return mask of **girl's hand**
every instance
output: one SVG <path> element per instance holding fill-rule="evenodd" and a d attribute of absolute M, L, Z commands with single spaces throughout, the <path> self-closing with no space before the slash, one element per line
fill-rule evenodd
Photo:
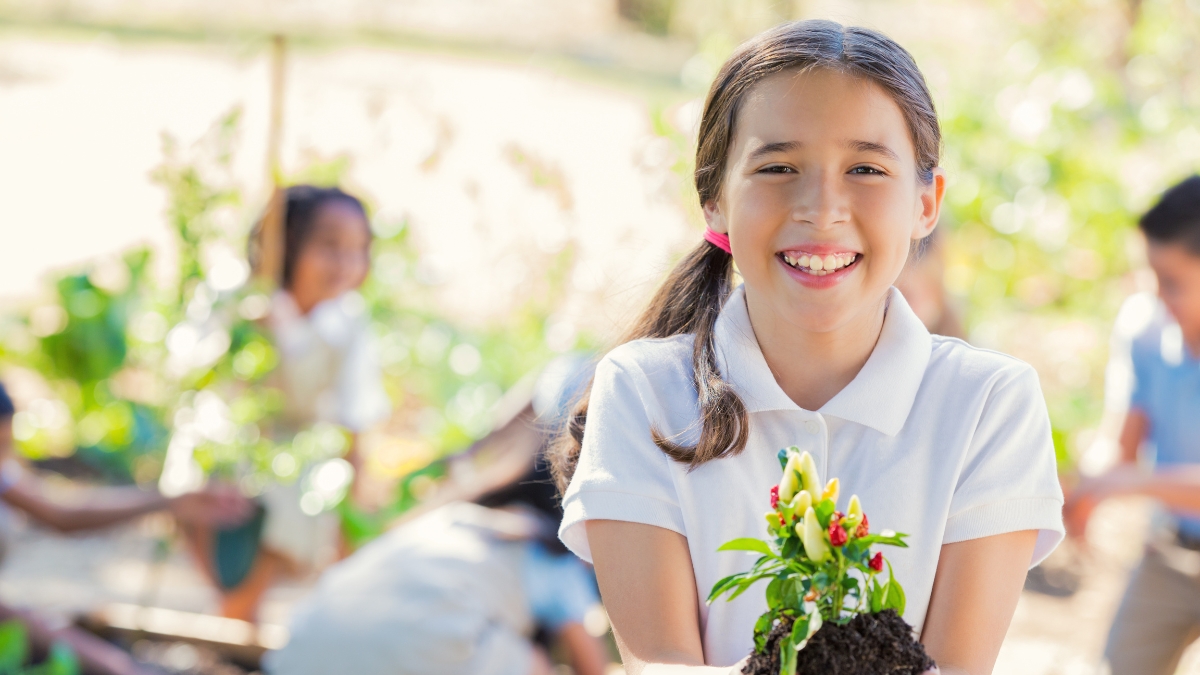
<path fill-rule="evenodd" d="M 219 483 L 211 485 L 200 491 L 185 494 L 171 499 L 169 503 L 169 509 L 176 519 L 182 523 L 224 527 L 235 526 L 249 518 L 253 509 L 253 503 L 242 495 L 234 486 Z"/>

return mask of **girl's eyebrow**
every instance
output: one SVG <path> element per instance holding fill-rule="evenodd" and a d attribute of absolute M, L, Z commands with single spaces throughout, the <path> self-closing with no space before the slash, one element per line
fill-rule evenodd
<path fill-rule="evenodd" d="M 751 162 L 767 155 L 777 153 L 793 151 L 800 148 L 803 144 L 798 141 L 784 141 L 782 142 L 775 142 L 763 144 L 751 152 L 748 158 Z"/>
<path fill-rule="evenodd" d="M 851 140 L 846 142 L 846 147 L 859 152 L 871 152 L 883 155 L 888 158 L 894 161 L 900 161 L 898 154 L 886 145 L 874 142 L 861 140 Z"/>
<path fill-rule="evenodd" d="M 763 144 L 751 152 L 748 157 L 751 162 L 767 155 L 792 151 L 802 148 L 804 143 L 796 141 L 784 141 Z M 861 152 L 871 152 L 880 154 L 894 161 L 900 161 L 899 155 L 889 147 L 880 143 L 862 140 L 851 140 L 844 143 L 847 148 Z"/>

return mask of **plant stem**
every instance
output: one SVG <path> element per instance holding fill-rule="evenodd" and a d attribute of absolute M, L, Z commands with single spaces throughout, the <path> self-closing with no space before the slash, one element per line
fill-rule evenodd
<path fill-rule="evenodd" d="M 832 620 L 835 622 L 841 622 L 844 600 L 844 590 L 841 583 L 845 573 L 845 558 L 839 554 L 837 557 L 838 564 L 837 565 L 838 572 L 834 582 L 834 603 Z"/>

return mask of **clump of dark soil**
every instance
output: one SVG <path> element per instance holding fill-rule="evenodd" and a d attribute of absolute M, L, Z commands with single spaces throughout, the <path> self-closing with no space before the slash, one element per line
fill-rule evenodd
<path fill-rule="evenodd" d="M 797 675 L 919 675 L 935 666 L 934 662 L 915 639 L 911 628 L 893 609 L 875 614 L 858 614 L 845 625 L 824 624 L 797 655 Z M 746 675 L 778 675 L 780 668 L 780 641 L 790 634 L 793 620 L 786 616 L 769 633 L 764 653 L 752 654 L 742 673 Z"/>

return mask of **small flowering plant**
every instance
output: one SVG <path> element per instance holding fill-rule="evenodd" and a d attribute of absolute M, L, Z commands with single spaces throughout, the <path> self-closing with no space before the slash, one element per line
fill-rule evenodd
<path fill-rule="evenodd" d="M 871 552 L 874 544 L 906 547 L 905 535 L 885 530 L 873 535 L 857 494 L 850 498 L 845 514 L 836 510 L 839 488 L 837 477 L 822 485 L 812 455 L 795 447 L 781 449 L 778 456 L 783 469 L 782 480 L 770 490 L 771 509 L 765 516 L 770 539 L 738 538 L 723 544 L 719 551 L 746 551 L 762 554 L 750 570 L 717 581 L 708 599 L 709 603 L 726 594 L 731 601 L 761 579 L 770 581 L 766 588 L 767 610 L 755 623 L 755 651 L 760 654 L 766 651 L 768 635 L 785 617 L 793 621 L 790 635 L 780 641 L 780 675 L 795 675 L 797 654 L 824 623 L 846 625 L 855 615 L 892 609 L 903 615 L 906 601 L 904 591 L 893 575 L 891 565 L 880 552 Z M 881 574 L 886 566 L 888 571 L 886 578 Z"/>

